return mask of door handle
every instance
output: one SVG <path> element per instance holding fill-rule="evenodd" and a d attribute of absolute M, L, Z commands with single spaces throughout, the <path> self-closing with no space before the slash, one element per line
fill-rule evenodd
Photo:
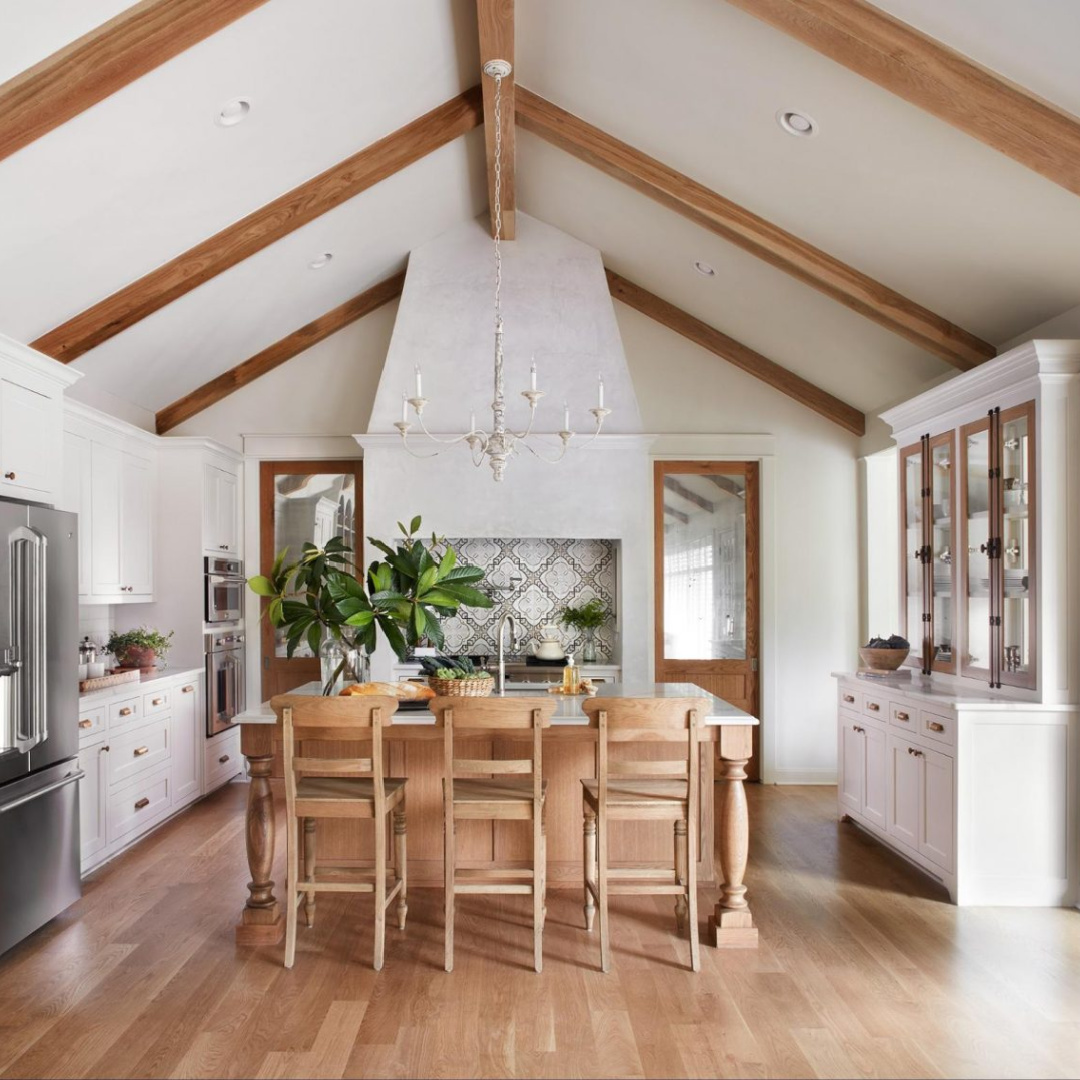
<path fill-rule="evenodd" d="M 86 774 L 80 770 L 62 779 L 34 792 L 0 806 L 0 813 L 5 813 L 35 800 L 81 779 Z"/>

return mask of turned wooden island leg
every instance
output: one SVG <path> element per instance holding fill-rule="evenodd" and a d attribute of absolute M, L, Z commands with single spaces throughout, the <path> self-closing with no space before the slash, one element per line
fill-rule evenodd
<path fill-rule="evenodd" d="M 274 725 L 245 725 L 241 732 L 242 750 L 249 763 L 250 783 L 246 813 L 246 847 L 251 879 L 248 885 L 249 894 L 234 936 L 238 945 L 265 945 L 278 943 L 284 935 L 284 922 L 273 890 L 274 882 L 271 877 L 275 851 L 275 809 L 270 779 L 273 763 L 273 743 Z"/>
<path fill-rule="evenodd" d="M 748 858 L 749 840 L 748 812 L 744 785 L 746 778 L 745 767 L 752 754 L 752 728 L 731 725 L 722 729 L 719 747 L 723 788 L 721 796 L 719 850 L 719 869 L 723 879 L 720 889 L 721 896 L 709 921 L 710 939 L 715 947 L 756 947 L 758 943 L 758 930 L 753 921 L 743 881 Z"/>

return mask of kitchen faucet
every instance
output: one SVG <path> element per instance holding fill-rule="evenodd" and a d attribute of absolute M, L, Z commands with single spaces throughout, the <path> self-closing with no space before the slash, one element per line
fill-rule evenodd
<path fill-rule="evenodd" d="M 516 624 L 512 615 L 509 611 L 505 611 L 499 621 L 497 631 L 497 659 L 498 663 L 497 686 L 497 691 L 501 696 L 505 691 L 504 627 L 509 623 L 510 631 L 510 647 L 512 652 L 516 652 L 517 648 L 516 629 Z"/>

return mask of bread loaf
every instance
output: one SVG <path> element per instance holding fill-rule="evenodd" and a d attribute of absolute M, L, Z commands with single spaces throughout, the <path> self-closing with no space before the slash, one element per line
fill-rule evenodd
<path fill-rule="evenodd" d="M 406 681 L 393 683 L 387 682 L 372 682 L 352 684 L 343 689 L 340 696 L 369 695 L 395 697 L 401 700 L 428 700 L 435 696 L 434 691 L 428 686 Z"/>

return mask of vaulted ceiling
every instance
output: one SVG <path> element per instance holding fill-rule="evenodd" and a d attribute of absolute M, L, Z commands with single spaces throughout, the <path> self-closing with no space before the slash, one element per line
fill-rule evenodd
<path fill-rule="evenodd" d="M 627 300 L 738 363 L 772 363 L 791 397 L 838 399 L 835 420 L 856 431 L 851 413 L 875 410 L 986 356 L 1017 334 L 1080 303 L 1080 207 L 1073 145 L 1080 88 L 1072 47 L 1080 37 L 1080 4 L 1061 0 L 878 0 L 877 7 L 984 66 L 938 91 L 905 42 L 855 48 L 849 17 L 875 13 L 859 0 L 481 0 L 481 14 L 512 19 L 517 106 L 515 191 L 518 208 L 596 246 Z M 0 0 L 0 101 L 27 109 L 22 129 L 0 138 L 0 331 L 72 361 L 93 385 L 157 413 L 214 380 L 228 390 L 393 295 L 392 285 L 349 307 L 349 302 L 403 270 L 410 249 L 489 207 L 484 126 L 479 94 L 481 51 L 475 0 L 141 0 Z M 109 69 L 81 38 L 113 18 L 145 38 L 142 69 Z M 790 136 L 776 122 L 784 109 L 809 114 L 819 129 L 810 139 Z M 248 98 L 250 114 L 234 127 L 214 122 L 223 105 Z M 1032 112 L 1015 111 L 1004 79 L 1018 85 Z M 710 278 L 694 271 L 695 259 L 715 268 Z M 328 251 L 334 258 L 317 270 L 308 265 Z"/>

